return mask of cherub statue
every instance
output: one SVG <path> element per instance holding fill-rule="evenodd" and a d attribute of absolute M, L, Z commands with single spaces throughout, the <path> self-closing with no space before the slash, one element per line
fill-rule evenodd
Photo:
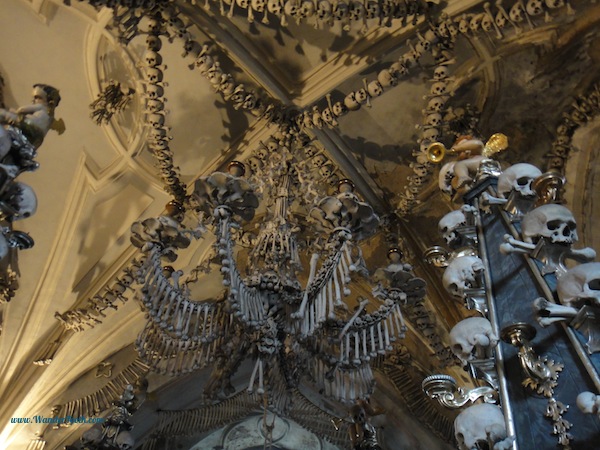
<path fill-rule="evenodd" d="M 54 110 L 58 105 L 61 98 L 57 89 L 51 86 L 44 84 L 35 84 L 33 87 L 33 97 L 32 104 L 20 107 L 16 110 L 10 109 L 0 109 L 0 124 L 13 126 L 19 129 L 34 148 L 39 147 L 50 128 L 54 128 L 60 133 L 65 130 L 63 121 L 56 122 L 54 118 Z M 10 150 L 12 144 L 10 135 L 6 127 L 0 127 L 0 160 L 4 159 Z"/>

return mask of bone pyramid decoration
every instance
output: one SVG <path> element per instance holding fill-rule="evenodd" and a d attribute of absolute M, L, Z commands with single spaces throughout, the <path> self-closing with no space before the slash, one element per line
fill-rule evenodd
<path fill-rule="evenodd" d="M 236 236 L 242 236 L 244 224 L 255 217 L 259 202 L 253 186 L 243 177 L 245 166 L 235 161 L 229 165 L 229 173 L 217 172 L 197 180 L 191 199 L 198 214 L 199 226 L 188 230 L 180 222 L 181 214 L 143 220 L 132 225 L 132 242 L 143 251 L 145 258 L 136 278 L 142 286 L 143 305 L 148 314 L 148 323 L 135 342 L 141 358 L 158 373 L 177 375 L 211 365 L 214 371 L 204 390 L 208 398 L 235 393 L 231 378 L 247 357 L 253 366 L 247 387 L 248 391 L 267 395 L 277 411 L 286 411 L 288 395 L 304 380 L 311 381 L 323 395 L 347 404 L 369 398 L 375 386 L 370 362 L 392 350 L 392 344 L 406 332 L 400 305 L 423 299 L 424 281 L 415 277 L 392 251 L 392 264 L 376 273 L 378 282 L 369 300 L 351 295 L 352 278 L 367 274 L 358 242 L 374 234 L 380 221 L 371 207 L 356 196 L 351 180 L 341 180 L 337 195 L 323 197 L 306 206 L 306 221 L 291 214 L 292 201 L 304 202 L 299 170 L 302 145 L 294 142 L 291 150 L 282 145 L 279 153 L 261 161 L 263 173 L 270 174 L 263 190 L 268 205 L 257 236 L 252 239 L 245 269 L 236 248 Z M 226 292 L 220 300 L 198 302 L 192 298 L 188 281 L 180 283 L 182 271 L 163 266 L 161 260 L 176 261 L 178 250 L 187 247 L 191 240 L 209 236 L 208 229 L 213 230 L 216 240 L 214 244 Z M 304 288 L 301 283 L 303 253 L 310 260 Z"/>

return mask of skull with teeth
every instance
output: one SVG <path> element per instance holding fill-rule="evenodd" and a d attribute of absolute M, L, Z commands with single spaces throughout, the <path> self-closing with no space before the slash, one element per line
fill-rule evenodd
<path fill-rule="evenodd" d="M 511 166 L 502 172 L 498 179 L 498 192 L 502 197 L 507 198 L 513 190 L 522 197 L 530 198 L 536 196 L 535 192 L 532 188 L 532 184 L 535 179 L 542 175 L 541 171 L 536 167 L 530 164 L 524 163 L 519 163 Z"/>
<path fill-rule="evenodd" d="M 427 107 L 427 111 L 437 112 L 441 112 L 442 109 L 445 103 L 444 99 L 441 97 L 432 97 L 428 102 Z"/>
<path fill-rule="evenodd" d="M 485 359 L 491 357 L 491 350 L 498 344 L 498 337 L 493 331 L 491 324 L 488 319 L 481 317 L 471 317 L 458 322 L 452 329 L 449 335 L 452 352 L 464 363 L 478 359 Z"/>
<path fill-rule="evenodd" d="M 448 75 L 449 71 L 447 66 L 443 65 L 439 66 L 438 66 L 434 69 L 434 73 L 433 78 L 436 80 L 442 80 L 448 77 Z"/>
<path fill-rule="evenodd" d="M 434 95 L 434 96 L 438 96 L 443 95 L 447 93 L 447 85 L 446 83 L 441 81 L 436 81 L 438 82 L 433 83 L 430 89 L 430 93 Z"/>
<path fill-rule="evenodd" d="M 572 213 L 569 209 L 561 205 L 555 204 L 547 204 L 535 208 L 524 216 L 522 222 L 522 230 L 524 242 L 537 243 L 542 237 L 554 244 L 570 245 L 578 241 L 578 236 L 576 230 L 576 223 Z"/>
<path fill-rule="evenodd" d="M 600 262 L 591 262 L 578 265 L 570 269 L 562 276 L 558 278 L 557 287 L 557 292 L 562 304 L 574 307 L 579 308 L 588 303 L 593 306 L 600 307 Z"/>

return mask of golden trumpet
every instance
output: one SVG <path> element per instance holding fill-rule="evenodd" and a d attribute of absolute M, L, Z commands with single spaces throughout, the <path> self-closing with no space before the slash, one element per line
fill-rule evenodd
<path fill-rule="evenodd" d="M 443 143 L 438 142 L 434 142 L 428 146 L 426 150 L 426 155 L 429 162 L 435 163 L 439 163 L 444 159 L 445 155 L 448 150 L 446 148 Z"/>

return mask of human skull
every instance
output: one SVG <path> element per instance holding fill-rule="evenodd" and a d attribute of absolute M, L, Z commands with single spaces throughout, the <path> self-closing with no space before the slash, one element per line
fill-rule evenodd
<path fill-rule="evenodd" d="M 457 161 L 450 161 L 442 166 L 439 173 L 438 181 L 438 185 L 441 191 L 447 194 L 451 195 L 453 191 L 451 182 L 454 177 L 454 167 Z"/>
<path fill-rule="evenodd" d="M 386 87 L 395 86 L 398 84 L 398 79 L 397 77 L 392 70 L 386 69 L 384 69 L 378 73 L 378 80 L 382 87 Z"/>
<path fill-rule="evenodd" d="M 502 411 L 497 405 L 486 403 L 475 404 L 462 411 L 456 418 L 454 422 L 455 437 L 458 444 L 458 450 L 473 450 L 485 448 L 490 448 L 490 441 L 493 445 L 493 450 L 508 450 L 512 445 L 513 438 L 507 436 L 505 421 Z"/>
<path fill-rule="evenodd" d="M 526 6 L 526 12 L 531 16 L 536 16 L 542 14 L 544 11 L 543 3 L 542 0 L 528 0 Z"/>
<path fill-rule="evenodd" d="M 369 82 L 367 86 L 368 94 L 372 97 L 377 97 L 381 95 L 382 95 L 383 91 L 382 85 L 376 80 Z"/>
<path fill-rule="evenodd" d="M 321 116 L 321 117 L 325 123 L 332 125 L 335 123 L 335 118 L 332 112 L 328 106 L 327 108 L 326 108 L 322 111 Z"/>
<path fill-rule="evenodd" d="M 507 23 L 507 19 L 503 11 L 504 10 L 499 10 L 495 17 L 495 22 L 497 26 L 501 29 L 505 27 Z"/>
<path fill-rule="evenodd" d="M 458 24 L 458 28 L 460 33 L 465 34 L 470 30 L 469 24 L 469 20 L 466 14 L 463 14 Z"/>
<path fill-rule="evenodd" d="M 600 262 L 591 262 L 578 265 L 570 269 L 562 276 L 558 278 L 557 287 L 557 293 L 562 304 L 578 308 L 586 304 L 590 304 L 594 306 L 600 306 Z"/>
<path fill-rule="evenodd" d="M 115 441 L 117 445 L 120 450 L 132 450 L 135 444 L 135 441 L 132 435 L 127 431 L 121 431 L 117 436 Z"/>
<path fill-rule="evenodd" d="M 481 287 L 479 279 L 484 269 L 483 261 L 478 257 L 466 255 L 467 256 L 460 256 L 452 260 L 446 268 L 442 278 L 442 283 L 447 292 L 456 297 L 463 298 L 465 289 Z"/>
<path fill-rule="evenodd" d="M 498 344 L 498 337 L 493 331 L 491 324 L 488 319 L 481 317 L 471 317 L 460 321 L 452 329 L 449 335 L 451 351 L 464 363 L 478 359 L 486 359 L 491 357 L 491 350 Z"/>
<path fill-rule="evenodd" d="M 271 13 L 279 16 L 282 12 L 282 5 L 280 0 L 267 0 L 267 11 Z"/>
<path fill-rule="evenodd" d="M 262 164 L 261 160 L 255 157 L 250 157 L 248 160 L 248 164 L 253 174 L 257 174 L 261 169 L 262 168 Z"/>
<path fill-rule="evenodd" d="M 365 14 L 365 8 L 363 4 L 363 3 L 356 1 L 351 1 L 349 4 L 349 9 L 350 19 L 354 21 L 357 21 L 363 18 Z"/>
<path fill-rule="evenodd" d="M 317 155 L 319 151 L 318 152 L 318 148 L 313 145 L 309 145 L 311 144 L 304 146 L 304 151 L 307 157 L 311 158 Z"/>
<path fill-rule="evenodd" d="M 439 81 L 434 83 L 433 83 L 430 89 L 430 93 L 435 96 L 439 96 L 447 94 L 447 85 L 445 82 Z"/>
<path fill-rule="evenodd" d="M 146 71 L 146 79 L 147 79 L 149 83 L 158 83 L 162 81 L 163 79 L 163 73 L 160 69 L 149 67 L 151 68 L 146 68 L 145 73 Z"/>
<path fill-rule="evenodd" d="M 317 9 L 317 15 L 318 19 L 323 20 L 329 19 L 331 17 L 332 13 L 332 6 L 330 2 L 326 0 L 321 0 L 318 2 Z"/>
<path fill-rule="evenodd" d="M 432 113 L 427 115 L 426 120 L 427 124 L 433 127 L 437 127 L 441 124 L 442 120 L 442 118 L 441 114 L 437 113 Z"/>
<path fill-rule="evenodd" d="M 162 46 L 162 43 L 159 37 L 151 34 L 146 37 L 146 43 L 148 50 L 154 51 L 156 52 L 160 50 Z"/>
<path fill-rule="evenodd" d="M 304 0 L 301 2 L 299 14 L 303 18 L 311 17 L 314 15 L 315 11 L 315 6 L 312 0 Z"/>
<path fill-rule="evenodd" d="M 247 9 L 249 4 L 249 0 L 235 0 L 236 3 L 240 8 Z"/>
<path fill-rule="evenodd" d="M 447 213 L 438 223 L 438 232 L 442 235 L 446 242 L 451 248 L 460 242 L 460 236 L 456 234 L 456 229 L 467 224 L 467 220 L 463 211 L 460 209 Z"/>
<path fill-rule="evenodd" d="M 390 67 L 390 71 L 394 74 L 406 75 L 408 72 L 408 68 L 404 65 L 403 60 L 404 59 L 402 59 L 393 63 Z"/>
<path fill-rule="evenodd" d="M 444 65 L 439 65 L 441 66 L 437 66 L 434 70 L 433 78 L 436 80 L 442 80 L 448 77 L 449 69 L 448 71 L 448 66 Z"/>
<path fill-rule="evenodd" d="M 349 111 L 354 111 L 360 109 L 361 105 L 358 101 L 357 101 L 355 92 L 351 92 L 345 97 L 344 101 L 344 105 L 348 108 Z"/>
<path fill-rule="evenodd" d="M 470 21 L 469 26 L 472 32 L 476 32 L 479 31 L 480 26 L 483 19 L 485 15 L 485 13 L 480 13 L 482 14 L 477 14 L 473 15 Z"/>
<path fill-rule="evenodd" d="M 366 103 L 369 98 L 369 95 L 366 89 L 362 88 L 355 92 L 355 96 L 356 100 L 359 104 L 363 104 Z"/>
<path fill-rule="evenodd" d="M 252 9 L 256 11 L 257 12 L 264 12 L 266 5 L 266 0 L 251 0 L 251 3 Z"/>
<path fill-rule="evenodd" d="M 285 14 L 294 17 L 298 14 L 300 8 L 300 4 L 298 0 L 289 0 L 285 3 L 284 10 Z"/>
<path fill-rule="evenodd" d="M 154 128 L 159 128 L 163 126 L 165 121 L 165 118 L 163 114 L 161 114 L 153 113 L 148 116 L 148 123 Z"/>
<path fill-rule="evenodd" d="M 594 414 L 598 415 L 600 412 L 600 395 L 598 395 L 588 391 L 584 391 L 577 395 L 576 403 L 581 412 L 585 414 Z"/>
<path fill-rule="evenodd" d="M 493 20 L 493 19 L 489 14 L 485 13 L 482 18 L 481 23 L 481 27 L 484 31 L 489 32 L 493 30 L 494 29 Z"/>
<path fill-rule="evenodd" d="M 435 96 L 437 97 L 432 97 L 428 102 L 427 107 L 427 111 L 437 112 L 441 112 L 443 107 L 445 103 L 444 99 L 441 97 L 439 97 Z"/>
<path fill-rule="evenodd" d="M 164 108 L 164 102 L 160 100 L 156 100 L 150 99 L 146 102 L 146 106 L 149 112 L 158 112 L 163 110 Z"/>
<path fill-rule="evenodd" d="M 349 13 L 349 9 L 348 4 L 347 4 L 340 0 L 339 0 L 334 4 L 333 9 L 333 15 L 336 20 L 340 20 L 340 21 L 347 17 Z"/>
<path fill-rule="evenodd" d="M 332 107 L 332 111 L 335 116 L 339 117 L 344 115 L 348 112 L 348 108 L 346 107 L 344 103 L 337 101 Z"/>
<path fill-rule="evenodd" d="M 554 244 L 570 245 L 578 241 L 578 236 L 576 230 L 576 223 L 572 213 L 569 209 L 561 205 L 555 204 L 547 204 L 538 207 L 529 212 L 523 217 L 521 225 L 522 227 L 523 241 L 530 243 L 537 243 L 542 237 Z"/>
<path fill-rule="evenodd" d="M 322 154 L 318 154 L 313 158 L 312 162 L 315 167 L 320 168 L 327 162 L 327 160 Z"/>
<path fill-rule="evenodd" d="M 331 164 L 324 164 L 319 170 L 320 175 L 325 178 L 328 178 L 334 173 L 335 169 L 333 165 Z"/>
<path fill-rule="evenodd" d="M 498 179 L 498 192 L 502 197 L 507 198 L 513 190 L 519 194 L 522 197 L 530 198 L 536 196 L 535 192 L 532 188 L 532 184 L 535 179 L 542 175 L 541 171 L 536 167 L 530 164 L 524 163 L 518 163 L 509 167 L 501 173 Z"/>
<path fill-rule="evenodd" d="M 367 2 L 366 7 L 366 14 L 368 19 L 377 18 L 379 17 L 380 13 L 380 9 L 379 2 L 374 0 L 371 0 Z"/>
<path fill-rule="evenodd" d="M 524 8 L 523 10 L 523 6 L 522 2 L 517 2 L 510 8 L 509 15 L 510 19 L 514 22 L 518 23 L 523 22 L 524 19 L 526 14 Z"/>
<path fill-rule="evenodd" d="M 559 8 L 565 5 L 564 0 L 545 0 L 545 3 L 547 7 L 552 9 Z"/>
<path fill-rule="evenodd" d="M 150 19 L 148 22 L 148 32 L 151 34 L 159 34 L 161 30 L 161 24 L 158 20 L 154 19 Z"/>
<path fill-rule="evenodd" d="M 164 90 L 162 86 L 155 84 L 151 84 L 151 83 L 146 85 L 146 93 L 149 99 L 156 99 L 163 96 L 164 94 Z"/>

